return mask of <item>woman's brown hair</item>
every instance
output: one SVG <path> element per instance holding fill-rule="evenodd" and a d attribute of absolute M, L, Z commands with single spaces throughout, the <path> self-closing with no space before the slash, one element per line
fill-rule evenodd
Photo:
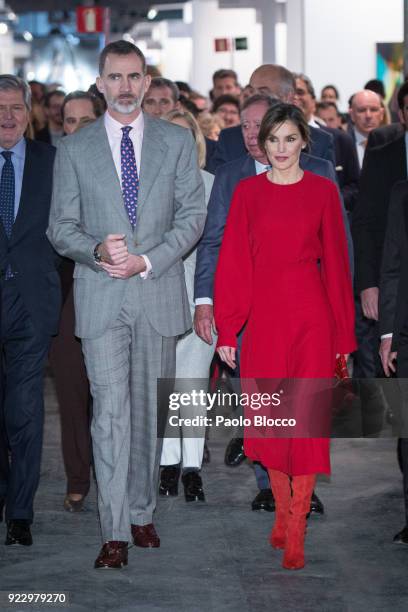
<path fill-rule="evenodd" d="M 284 103 L 276 103 L 266 113 L 263 118 L 258 135 L 258 145 L 261 150 L 265 152 L 265 143 L 274 128 L 278 127 L 286 121 L 291 121 L 298 128 L 302 138 L 308 146 L 310 143 L 310 131 L 307 122 L 301 109 L 292 104 Z"/>

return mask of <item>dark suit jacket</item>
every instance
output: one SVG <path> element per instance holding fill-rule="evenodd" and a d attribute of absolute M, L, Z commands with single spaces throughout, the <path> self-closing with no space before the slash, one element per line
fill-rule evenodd
<path fill-rule="evenodd" d="M 394 185 L 391 194 L 386 234 L 384 245 L 381 269 L 379 311 L 380 334 L 393 333 L 392 350 L 398 350 L 401 332 L 408 317 L 408 181 L 403 181 Z"/>
<path fill-rule="evenodd" d="M 206 137 L 205 136 L 206 150 L 206 164 L 204 168 L 206 170 L 211 173 L 211 160 L 215 152 L 216 148 L 217 142 Z"/>
<path fill-rule="evenodd" d="M 46 126 L 37 132 L 35 136 L 35 140 L 43 142 L 49 144 L 51 144 L 51 134 L 50 134 L 48 126 L 46 124 Z"/>
<path fill-rule="evenodd" d="M 370 148 L 384 145 L 395 140 L 404 134 L 405 130 L 404 126 L 400 123 L 393 123 L 389 125 L 382 126 L 372 131 L 369 135 L 367 145 L 367 149 Z"/>
<path fill-rule="evenodd" d="M 194 298 L 213 298 L 213 285 L 219 250 L 221 243 L 233 193 L 240 179 L 256 175 L 255 160 L 246 153 L 245 155 L 222 166 L 217 170 L 208 206 L 208 212 L 203 235 L 198 245 L 195 277 Z M 302 153 L 299 161 L 302 168 L 331 179 L 335 182 L 334 168 L 330 162 Z M 352 245 L 350 232 L 345 212 L 343 207 L 343 216 L 345 224 L 350 257 L 352 262 Z"/>
<path fill-rule="evenodd" d="M 366 150 L 387 144 L 397 139 L 405 133 L 405 127 L 400 123 L 393 123 L 389 125 L 382 126 L 371 131 L 368 136 Z M 348 126 L 347 133 L 351 138 L 355 148 L 356 140 L 353 123 L 351 121 Z"/>
<path fill-rule="evenodd" d="M 346 210 L 351 211 L 353 210 L 357 200 L 360 169 L 355 145 L 351 137 L 342 130 L 329 128 L 325 126 L 322 129 L 333 135 L 336 166 L 336 174 L 339 187 L 341 192 Z"/>
<path fill-rule="evenodd" d="M 356 287 L 358 291 L 371 287 L 378 287 L 379 283 L 380 265 L 387 221 L 388 209 L 391 191 L 396 182 L 407 179 L 407 165 L 406 160 L 405 137 L 401 135 L 399 138 L 385 145 L 367 150 L 365 156 L 360 179 L 360 191 L 352 219 L 352 231 L 355 251 Z"/>
<path fill-rule="evenodd" d="M 209 171 L 213 173 L 222 165 L 228 162 L 236 159 L 246 154 L 246 150 L 242 134 L 241 126 L 236 126 L 222 130 L 214 153 L 210 161 L 209 167 Z M 332 136 L 322 129 L 311 127 L 311 145 L 309 153 L 313 156 L 328 160 L 333 163 L 333 168 L 335 165 L 335 160 L 333 140 Z"/>
<path fill-rule="evenodd" d="M 52 179 L 55 148 L 44 143 L 26 140 L 26 153 L 19 210 L 14 223 L 10 239 L 9 240 L 0 222 L 0 273 L 3 277 L 9 264 L 15 275 L 15 280 L 27 310 L 36 328 L 42 333 L 49 335 L 57 333 L 61 298 L 60 281 L 57 269 L 57 256 L 46 236 L 52 191 Z"/>

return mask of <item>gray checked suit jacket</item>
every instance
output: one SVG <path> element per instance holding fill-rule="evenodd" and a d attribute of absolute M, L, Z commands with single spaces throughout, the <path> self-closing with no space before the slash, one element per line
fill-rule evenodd
<path fill-rule="evenodd" d="M 124 206 L 121 189 L 105 129 L 103 117 L 72 135 L 63 138 L 58 148 L 54 169 L 53 197 L 47 236 L 59 254 L 75 260 L 74 287 L 76 319 L 76 335 L 83 338 L 95 338 L 102 335 L 119 314 L 125 294 L 127 284 L 130 280 L 113 279 L 94 262 L 93 253 L 95 246 L 109 234 L 125 234 L 129 253 L 147 255 L 153 267 L 146 281 L 139 276 L 135 281 L 140 283 L 143 309 L 150 323 L 159 334 L 169 337 L 184 333 L 192 324 L 186 291 L 182 258 L 197 242 L 202 232 L 206 215 L 203 184 L 197 162 L 196 147 L 190 131 L 165 121 L 153 119 L 145 114 L 136 227 L 133 232 Z"/>

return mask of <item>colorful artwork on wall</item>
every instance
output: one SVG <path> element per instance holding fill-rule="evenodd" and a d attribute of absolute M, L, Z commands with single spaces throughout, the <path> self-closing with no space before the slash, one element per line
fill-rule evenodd
<path fill-rule="evenodd" d="M 377 78 L 381 80 L 384 84 L 386 93 L 386 103 L 389 103 L 395 91 L 403 81 L 403 42 L 383 43 L 377 43 L 376 47 L 377 69 Z"/>

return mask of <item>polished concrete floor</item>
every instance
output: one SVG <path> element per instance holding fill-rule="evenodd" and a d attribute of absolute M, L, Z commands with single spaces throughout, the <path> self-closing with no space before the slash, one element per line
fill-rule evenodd
<path fill-rule="evenodd" d="M 289 572 L 281 568 L 281 553 L 271 549 L 268 540 L 273 514 L 251 512 L 250 502 L 256 492 L 252 469 L 247 463 L 234 470 L 223 465 L 224 443 L 210 440 L 211 462 L 202 470 L 207 503 L 186 504 L 183 497 L 159 500 L 155 521 L 163 544 L 160 549 L 143 550 L 133 547 L 129 552 L 129 566 L 121 571 L 94 571 L 93 563 L 100 546 L 94 486 L 88 500 L 86 512 L 75 515 L 66 513 L 62 507 L 65 485 L 59 439 L 59 417 L 51 379 L 47 379 L 45 437 L 41 483 L 36 499 L 36 515 L 33 529 L 34 545 L 30 548 L 0 546 L 0 591 L 16 592 L 68 593 L 68 609 L 74 611 L 204 612 L 264 612 L 269 611 L 376 612 L 408 610 L 408 547 L 392 545 L 392 537 L 403 525 L 403 509 L 400 474 L 397 467 L 394 440 L 334 440 L 332 446 L 333 473 L 330 481 L 319 481 L 318 492 L 326 506 L 326 516 L 310 518 L 306 546 L 307 566 L 303 571 Z M 44 610 L 50 606 L 8 606 L 3 603 L 0 608 L 7 610 Z M 4 540 L 5 526 L 0 524 L 0 541 Z"/>

